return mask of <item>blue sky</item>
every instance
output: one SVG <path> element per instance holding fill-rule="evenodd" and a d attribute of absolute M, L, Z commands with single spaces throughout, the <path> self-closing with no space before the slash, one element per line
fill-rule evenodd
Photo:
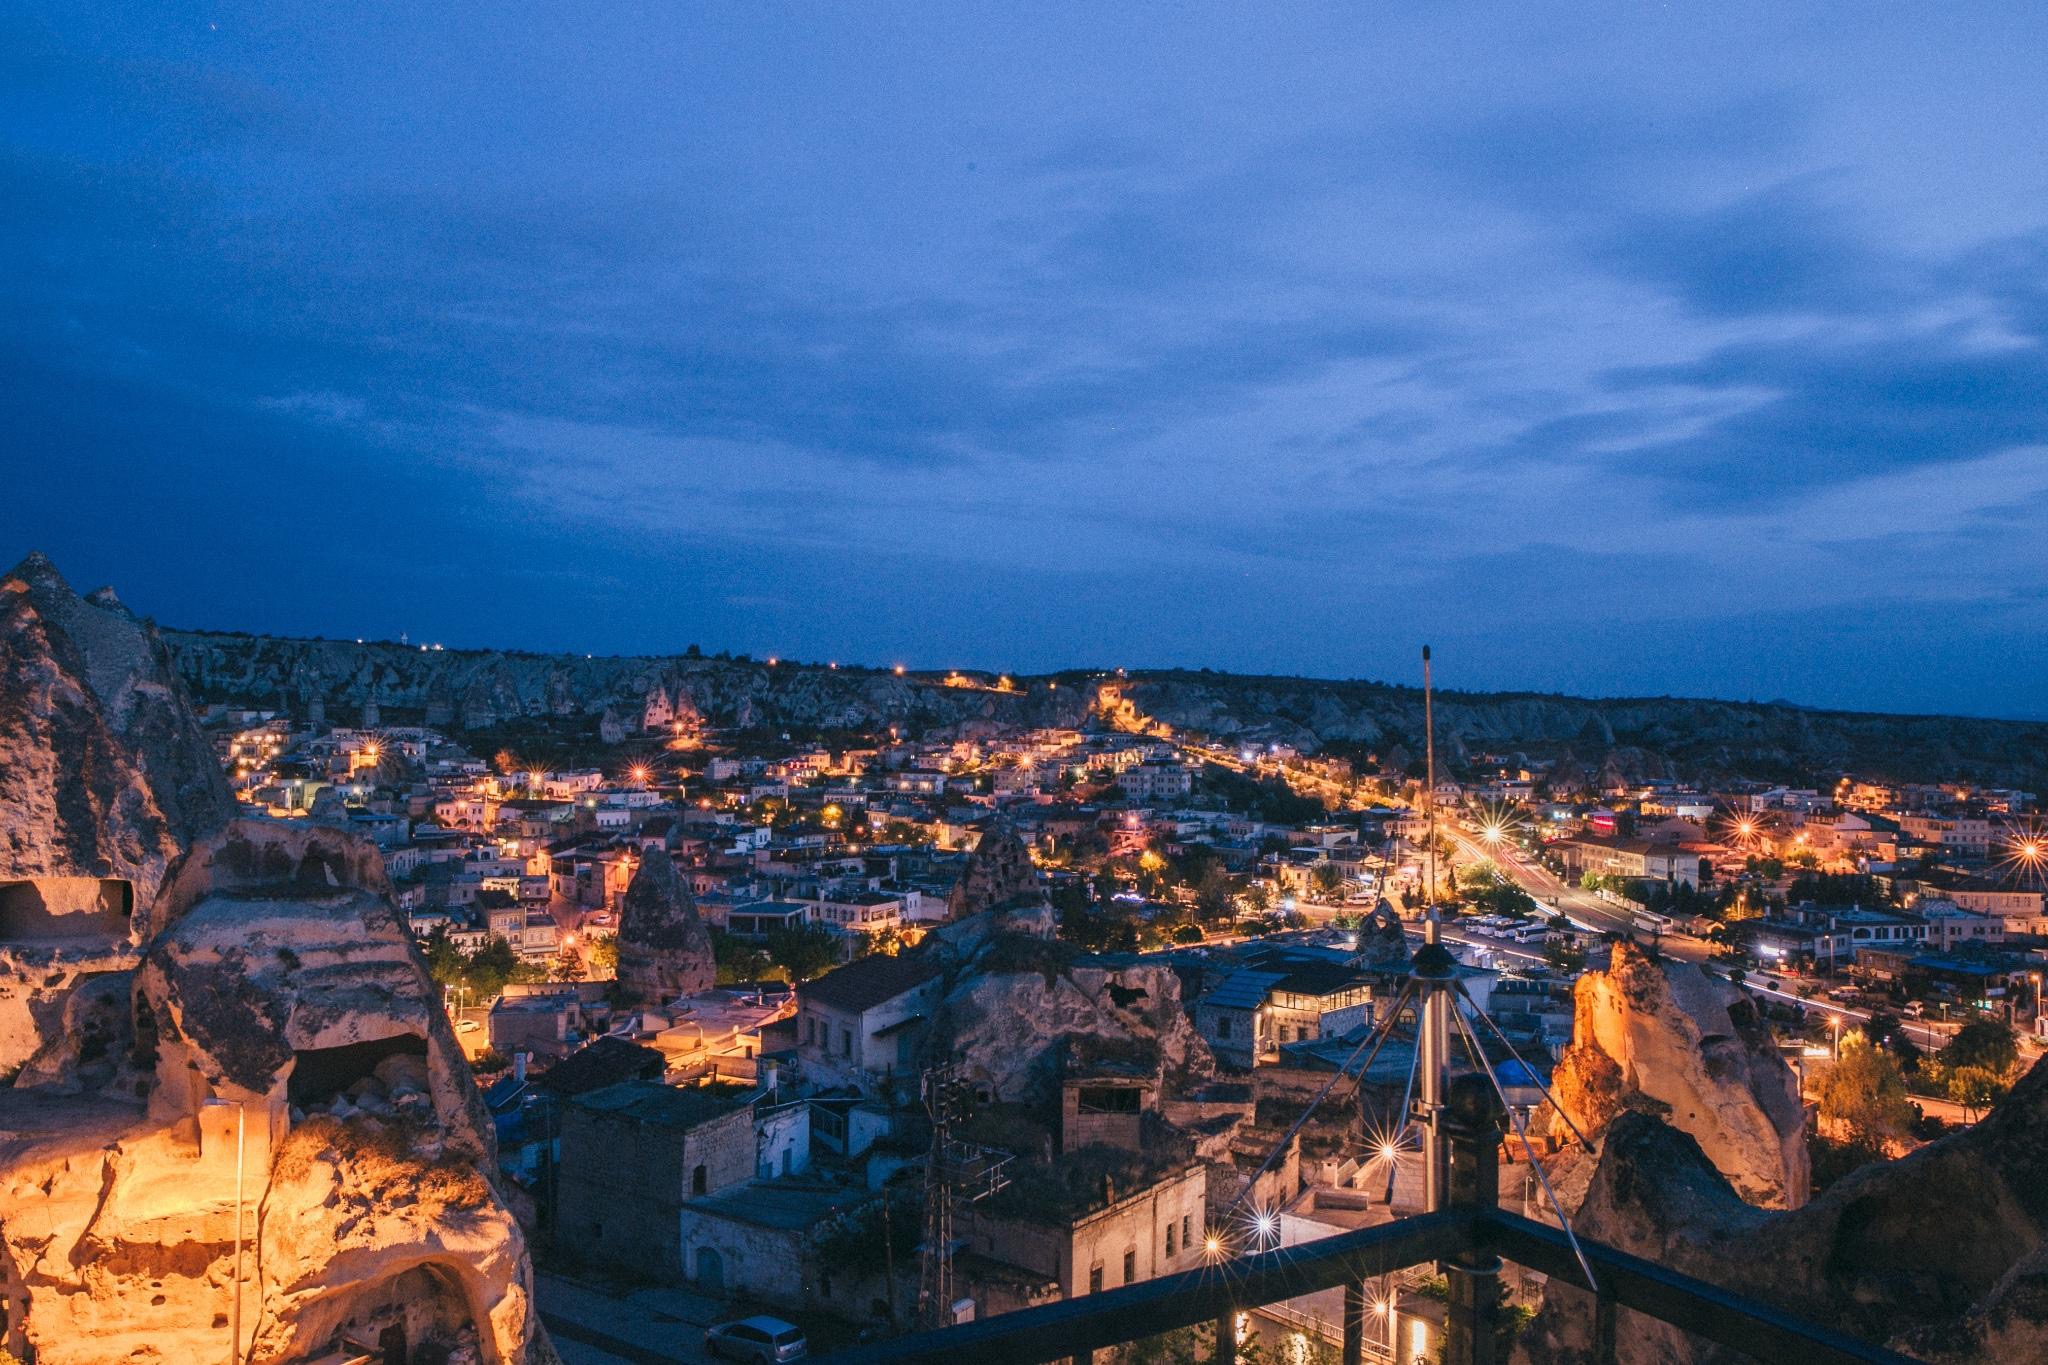
<path fill-rule="evenodd" d="M 709 648 L 937 666 L 1182 665 L 1406 680 L 1426 638 L 1447 684 L 1585 692 L 1703 694 L 1885 709 L 2048 714 L 2048 103 L 2040 98 L 2048 9 L 2021 4 L 731 5 L 27 5 L 0 2 L 0 423 L 7 435 L 0 554 L 43 547 L 83 586 L 105 581 L 167 623 L 615 652 Z"/>

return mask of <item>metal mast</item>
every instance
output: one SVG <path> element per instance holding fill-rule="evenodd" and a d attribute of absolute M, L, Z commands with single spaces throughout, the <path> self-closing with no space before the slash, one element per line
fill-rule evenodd
<path fill-rule="evenodd" d="M 923 1331 L 953 1325 L 952 1311 L 957 1298 L 953 1275 L 955 1201 L 977 1202 L 1001 1191 L 1009 1182 L 1008 1167 L 1013 1154 L 956 1140 L 950 1131 L 969 1117 L 975 1102 L 974 1088 L 951 1064 L 927 1070 L 923 1076 L 923 1101 L 932 1128 L 924 1186 L 923 1237 L 920 1246 L 920 1284 L 916 1310 L 916 1325 Z"/>
<path fill-rule="evenodd" d="M 1438 892 L 1431 653 L 1426 644 L 1422 649 L 1425 700 L 1427 861 L 1429 881 L 1424 920 L 1425 945 L 1415 956 L 1412 980 L 1418 994 L 1417 1078 L 1420 1086 L 1414 1116 L 1421 1128 L 1425 1209 L 1433 1213 L 1446 1207 L 1449 1169 L 1443 1122 L 1449 1086 L 1451 1019 L 1456 982 L 1454 958 L 1441 943 Z"/>
<path fill-rule="evenodd" d="M 930 1069 L 923 1076 L 923 1100 L 931 1128 L 931 1142 L 926 1163 L 923 1216 L 923 1236 L 920 1248 L 920 1284 L 916 1310 L 917 1325 L 923 1330 L 947 1326 L 954 1297 L 952 1277 L 952 1194 L 949 1184 L 946 1154 L 950 1139 L 949 1130 L 953 1121 L 965 1117 L 958 1092 L 961 1088 L 950 1066 Z"/>

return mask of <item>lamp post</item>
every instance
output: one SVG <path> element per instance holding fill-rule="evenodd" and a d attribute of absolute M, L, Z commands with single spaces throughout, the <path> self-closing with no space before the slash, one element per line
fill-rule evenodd
<path fill-rule="evenodd" d="M 223 1107 L 232 1104 L 237 1115 L 235 1185 L 235 1240 L 231 1318 L 231 1348 L 228 1365 L 242 1365 L 241 1308 L 242 1304 L 244 1183 L 246 1140 L 246 1109 L 244 1101 L 215 1098 L 205 1100 L 206 1107 Z"/>

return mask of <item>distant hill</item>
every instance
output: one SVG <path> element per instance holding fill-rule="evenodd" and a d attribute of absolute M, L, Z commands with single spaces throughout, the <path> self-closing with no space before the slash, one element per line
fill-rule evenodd
<path fill-rule="evenodd" d="M 180 675 L 201 700 L 286 708 L 303 716 L 316 702 L 335 723 L 354 723 L 371 704 L 385 724 L 414 719 L 458 730 L 489 728 L 519 717 L 597 717 L 614 733 L 640 729 L 650 698 L 718 727 L 968 734 L 1011 725 L 1080 725 L 1097 713 L 1129 726 L 1152 722 L 1237 743 L 1286 743 L 1306 752 L 1331 750 L 1399 763 L 1421 754 L 1421 690 L 1375 682 L 1255 676 L 1184 670 L 1139 671 L 1122 678 L 1083 671 L 1016 679 L 1016 691 L 948 687 L 932 675 L 905 676 L 886 670 L 694 656 L 584 656 L 477 650 L 427 650 L 397 643 L 285 639 L 229 633 L 165 630 Z M 1546 758 L 1569 752 L 1590 772 L 1606 763 L 1634 777 L 1674 774 L 1813 781 L 1841 772 L 1905 781 L 1965 780 L 2037 791 L 2048 789 L 2048 723 L 1827 711 L 1786 704 L 1671 698 L 1586 699 L 1542 694 L 1444 691 L 1436 699 L 1440 759 L 1454 771 L 1482 753 Z"/>

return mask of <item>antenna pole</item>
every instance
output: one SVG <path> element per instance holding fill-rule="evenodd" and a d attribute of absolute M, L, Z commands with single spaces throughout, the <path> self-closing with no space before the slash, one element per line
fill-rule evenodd
<path fill-rule="evenodd" d="M 1425 702 L 1426 788 L 1424 796 L 1427 848 L 1428 888 L 1424 905 L 1434 907 L 1438 894 L 1437 865 L 1437 839 L 1435 817 L 1435 789 L 1433 727 L 1433 700 L 1430 647 L 1425 644 L 1422 648 Z M 1432 930 L 1428 935 L 1429 941 L 1436 941 Z"/>

